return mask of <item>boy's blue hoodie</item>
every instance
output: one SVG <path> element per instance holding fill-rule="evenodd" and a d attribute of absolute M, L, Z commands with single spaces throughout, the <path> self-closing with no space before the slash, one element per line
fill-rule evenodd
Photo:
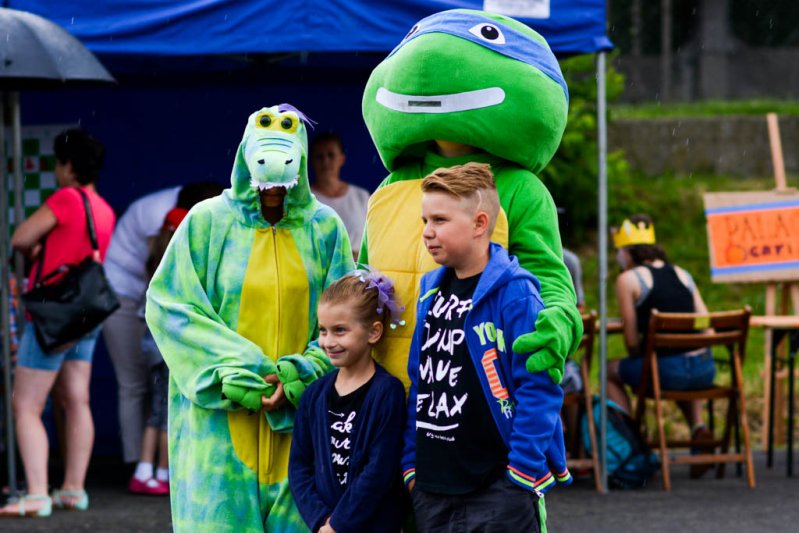
<path fill-rule="evenodd" d="M 468 350 L 479 376 L 483 391 L 496 425 L 508 449 L 507 475 L 511 481 L 526 489 L 543 493 L 557 482 L 569 484 L 572 480 L 567 468 L 560 414 L 563 398 L 562 388 L 552 383 L 546 372 L 530 374 L 524 366 L 529 354 L 513 354 L 511 347 L 518 336 L 532 332 L 538 314 L 544 307 L 539 294 L 540 284 L 534 276 L 519 266 L 517 259 L 509 256 L 506 250 L 496 243 L 490 243 L 490 260 L 481 276 L 472 299 L 472 308 L 466 315 L 464 328 Z M 403 476 L 406 486 L 415 476 L 416 442 L 416 404 L 421 338 L 427 313 L 447 269 L 442 267 L 427 274 L 422 278 L 416 325 L 409 354 L 408 371 L 411 383 L 408 402 L 408 413 L 402 462 Z"/>

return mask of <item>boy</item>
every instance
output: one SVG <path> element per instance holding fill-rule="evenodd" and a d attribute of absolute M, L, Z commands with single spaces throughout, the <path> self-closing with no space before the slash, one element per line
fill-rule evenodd
<path fill-rule="evenodd" d="M 571 478 L 567 471 L 560 418 L 563 391 L 542 372 L 531 374 L 524 369 L 528 354 L 514 354 L 510 348 L 518 336 L 529 332 L 542 308 L 538 280 L 518 265 L 517 259 L 489 239 L 501 207 L 489 165 L 470 163 L 436 171 L 423 180 L 422 219 L 424 224 L 423 239 L 429 253 L 442 267 L 422 277 L 416 324 L 407 368 L 411 382 L 402 466 L 404 480 L 411 492 L 419 532 L 493 530 L 522 532 L 546 530 L 543 493 L 557 481 L 570 484 Z"/>

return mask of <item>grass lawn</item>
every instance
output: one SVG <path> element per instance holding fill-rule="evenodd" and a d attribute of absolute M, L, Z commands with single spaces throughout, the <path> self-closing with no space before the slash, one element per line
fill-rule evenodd
<path fill-rule="evenodd" d="M 615 104 L 610 106 L 610 114 L 616 119 L 639 118 L 678 118 L 701 117 L 724 115 L 761 115 L 770 112 L 775 112 L 780 115 L 799 116 L 799 100 L 707 100 L 698 102 L 686 103 L 643 103 L 632 105 Z"/>
<path fill-rule="evenodd" d="M 644 177 L 626 178 L 623 183 L 609 183 L 609 224 L 618 224 L 625 215 L 645 211 L 654 218 L 658 243 L 664 247 L 671 261 L 683 267 L 692 274 L 710 310 L 725 310 L 750 305 L 754 314 L 765 314 L 765 284 L 715 284 L 711 282 L 709 268 L 707 237 L 702 198 L 703 192 L 758 190 L 767 190 L 774 187 L 773 178 L 753 179 L 691 175 L 690 177 L 678 176 Z M 762 380 L 760 375 L 763 365 L 764 333 L 762 329 L 752 329 L 750 333 L 744 369 L 753 436 L 759 441 L 763 388 Z M 564 244 L 580 255 L 583 266 L 583 279 L 588 309 L 598 309 L 599 290 L 597 245 L 595 233 L 590 242 Z M 613 286 L 618 271 L 613 250 L 609 250 L 608 308 L 609 316 L 618 316 Z M 610 359 L 626 356 L 621 336 L 609 336 L 608 355 Z M 788 185 L 796 186 L 799 181 L 793 176 Z"/>

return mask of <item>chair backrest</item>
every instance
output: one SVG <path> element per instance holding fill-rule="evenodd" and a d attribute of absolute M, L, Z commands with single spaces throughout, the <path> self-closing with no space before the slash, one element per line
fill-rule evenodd
<path fill-rule="evenodd" d="M 645 354 L 650 354 L 656 352 L 657 348 L 683 348 L 687 350 L 716 346 L 726 346 L 737 352 L 739 358 L 744 361 L 751 309 L 748 305 L 742 309 L 730 311 L 714 312 L 705 314 L 693 313 L 662 313 L 654 309 L 651 314 L 648 331 L 647 344 Z"/>
<path fill-rule="evenodd" d="M 595 310 L 588 313 L 582 313 L 583 331 L 582 337 L 575 353 L 582 351 L 582 357 L 581 361 L 585 361 L 588 369 L 590 372 L 593 354 L 594 341 L 597 323 L 597 314 Z"/>

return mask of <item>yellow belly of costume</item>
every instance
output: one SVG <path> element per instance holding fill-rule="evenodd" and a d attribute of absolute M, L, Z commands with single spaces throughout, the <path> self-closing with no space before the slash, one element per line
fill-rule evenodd
<path fill-rule="evenodd" d="M 391 278 L 395 283 L 395 290 L 400 303 L 406 307 L 401 318 L 406 321 L 406 326 L 387 330 L 382 341 L 376 348 L 373 355 L 378 362 L 404 383 L 407 392 L 409 385 L 407 369 L 408 354 L 415 325 L 416 311 L 421 277 L 438 266 L 427 251 L 422 238 L 423 226 L 421 218 L 422 180 L 412 180 L 393 183 L 378 190 L 371 197 L 367 214 L 368 246 L 369 264 Z M 508 248 L 508 222 L 505 210 L 501 210 L 491 240 Z"/>
<path fill-rule="evenodd" d="M 290 231 L 270 228 L 256 231 L 250 257 L 245 272 L 238 319 L 237 332 L 259 346 L 265 354 L 276 361 L 279 356 L 303 352 L 308 342 L 308 328 L 309 293 L 308 276 Z M 269 484 L 284 480 L 287 476 L 291 434 L 272 431 L 262 411 L 252 413 L 245 410 L 228 412 L 229 429 L 234 448 L 238 457 L 258 475 L 259 482 Z"/>

